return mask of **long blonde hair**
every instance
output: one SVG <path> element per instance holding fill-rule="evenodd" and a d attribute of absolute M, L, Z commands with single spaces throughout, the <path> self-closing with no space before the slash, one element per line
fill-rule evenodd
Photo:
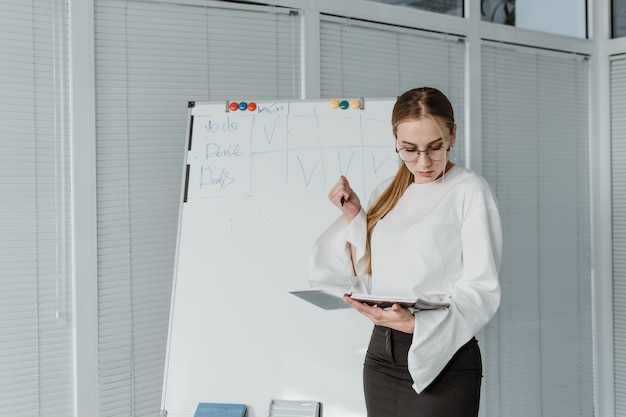
<path fill-rule="evenodd" d="M 397 128 L 400 123 L 429 117 L 441 123 L 452 133 L 455 127 L 453 107 L 447 97 L 437 89 L 429 87 L 422 87 L 407 91 L 398 98 L 393 108 L 391 121 L 394 137 L 397 137 Z M 414 180 L 413 175 L 405 165 L 401 164 L 399 170 L 390 184 L 367 211 L 367 229 L 366 254 L 370 255 L 372 234 L 377 222 L 393 209 L 404 192 Z M 367 272 L 371 274 L 371 255 Z"/>

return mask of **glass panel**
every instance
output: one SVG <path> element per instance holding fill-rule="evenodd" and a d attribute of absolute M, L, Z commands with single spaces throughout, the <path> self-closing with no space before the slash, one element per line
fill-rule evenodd
<path fill-rule="evenodd" d="M 456 16 L 463 16 L 463 0 L 370 0 L 376 2 L 407 7 L 433 12 Z"/>
<path fill-rule="evenodd" d="M 611 156 L 612 224 L 613 246 L 613 331 L 614 337 L 615 415 L 626 415 L 626 271 L 626 129 L 626 59 L 621 58 L 611 61 L 610 79 L 611 89 L 610 99 L 611 103 Z"/>
<path fill-rule="evenodd" d="M 550 33 L 581 38 L 586 38 L 587 34 L 586 15 L 586 0 L 552 0 L 548 2 L 544 0 L 481 0 L 481 15 L 482 20 Z"/>
<path fill-rule="evenodd" d="M 300 90 L 300 16 L 285 9 L 253 6 L 249 8 L 205 7 L 158 1 L 98 0 L 94 2 L 94 39 L 96 92 L 98 268 L 98 349 L 99 417 L 158 416 L 162 393 L 178 219 L 188 101 L 239 98 L 293 98 Z"/>
<path fill-rule="evenodd" d="M 70 130 L 69 79 L 69 29 L 67 0 L 2 0 L 0 8 L 0 48 L 2 55 L 0 67 L 0 194 L 3 198 L 0 204 L 0 281 L 2 285 L 0 296 L 0 408 L 3 415 L 18 417 L 59 417 L 74 416 L 74 318 L 72 290 L 72 156 Z"/>
<path fill-rule="evenodd" d="M 515 0 L 481 0 L 481 18 L 483 21 L 487 21 L 515 26 Z"/>
<path fill-rule="evenodd" d="M 612 0 L 612 38 L 622 37 L 626 36 L 626 0 Z"/>
<path fill-rule="evenodd" d="M 482 47 L 482 173 L 494 189 L 499 201 L 505 242 L 500 277 L 502 300 L 499 311 L 487 326 L 480 348 L 484 347 L 483 415 L 487 417 L 562 416 L 594 416 L 592 273 L 590 215 L 588 86 L 589 61 L 581 56 L 485 42 Z"/>
<path fill-rule="evenodd" d="M 439 89 L 446 94 L 454 105 L 456 122 L 460 133 L 464 131 L 464 104 L 465 80 L 462 70 L 465 66 L 466 44 L 459 37 L 439 35 L 423 31 L 404 29 L 375 23 L 350 20 L 349 25 L 342 19 L 325 16 L 320 23 L 321 96 L 331 98 L 340 93 L 344 96 L 365 97 L 393 97 L 408 89 L 423 85 L 431 86 Z M 455 163 L 464 164 L 465 153 L 463 141 L 458 139 L 451 156 Z M 359 71 L 353 71 L 352 68 L 363 68 Z M 428 56 L 429 60 L 424 60 L 423 56 Z"/>

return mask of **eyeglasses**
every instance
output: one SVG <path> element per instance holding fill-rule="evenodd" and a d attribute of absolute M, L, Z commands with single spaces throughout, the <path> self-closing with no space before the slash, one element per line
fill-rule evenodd
<path fill-rule="evenodd" d="M 405 162 L 413 162 L 418 159 L 420 154 L 425 154 L 430 160 L 435 161 L 439 161 L 443 160 L 447 152 L 451 148 L 446 148 L 443 146 L 437 146 L 421 151 L 416 148 L 402 148 L 396 150 L 401 160 Z"/>

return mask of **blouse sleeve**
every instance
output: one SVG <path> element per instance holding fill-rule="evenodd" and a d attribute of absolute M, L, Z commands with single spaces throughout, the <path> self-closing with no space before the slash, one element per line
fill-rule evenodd
<path fill-rule="evenodd" d="M 371 276 L 366 273 L 370 258 L 365 256 L 367 225 L 366 211 L 362 207 L 360 212 L 349 224 L 344 215 L 339 216 L 322 234 L 314 243 L 308 266 L 310 285 L 314 288 L 329 289 L 343 291 L 353 290 L 360 293 L 371 293 Z M 389 178 L 379 184 L 373 191 L 369 199 L 369 204 L 376 200 L 393 179 Z M 356 270 L 353 266 L 351 252 L 351 245 L 355 247 L 357 259 Z"/>
<path fill-rule="evenodd" d="M 415 313 L 416 317 L 413 340 L 408 359 L 409 370 L 414 381 L 414 389 L 419 393 L 425 389 L 441 371 L 457 350 L 466 343 L 480 330 L 485 326 L 498 309 L 500 301 L 499 271 L 502 253 L 502 239 L 501 222 L 496 201 L 485 181 L 483 192 L 478 192 L 466 202 L 462 212 L 463 220 L 461 235 L 462 245 L 463 273 L 450 290 L 450 305 L 448 309 Z"/>
<path fill-rule="evenodd" d="M 343 215 L 339 216 L 319 237 L 315 242 L 309 261 L 309 282 L 312 287 L 347 291 L 353 289 L 357 292 L 369 292 L 371 285 L 371 280 L 369 276 L 364 274 L 368 261 L 365 256 L 366 228 L 366 215 L 362 208 L 358 215 L 349 224 Z M 356 272 L 353 266 L 351 252 L 351 245 L 355 246 L 357 255 Z"/>

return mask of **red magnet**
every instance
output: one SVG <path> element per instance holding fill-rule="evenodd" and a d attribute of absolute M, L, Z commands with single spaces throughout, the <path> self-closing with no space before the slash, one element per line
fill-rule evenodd
<path fill-rule="evenodd" d="M 248 103 L 247 109 L 250 111 L 255 111 L 257 107 L 256 103 L 255 102 L 252 102 Z"/>
<path fill-rule="evenodd" d="M 229 104 L 229 108 L 231 111 L 235 111 L 239 109 L 239 106 L 237 102 L 232 102 Z"/>

